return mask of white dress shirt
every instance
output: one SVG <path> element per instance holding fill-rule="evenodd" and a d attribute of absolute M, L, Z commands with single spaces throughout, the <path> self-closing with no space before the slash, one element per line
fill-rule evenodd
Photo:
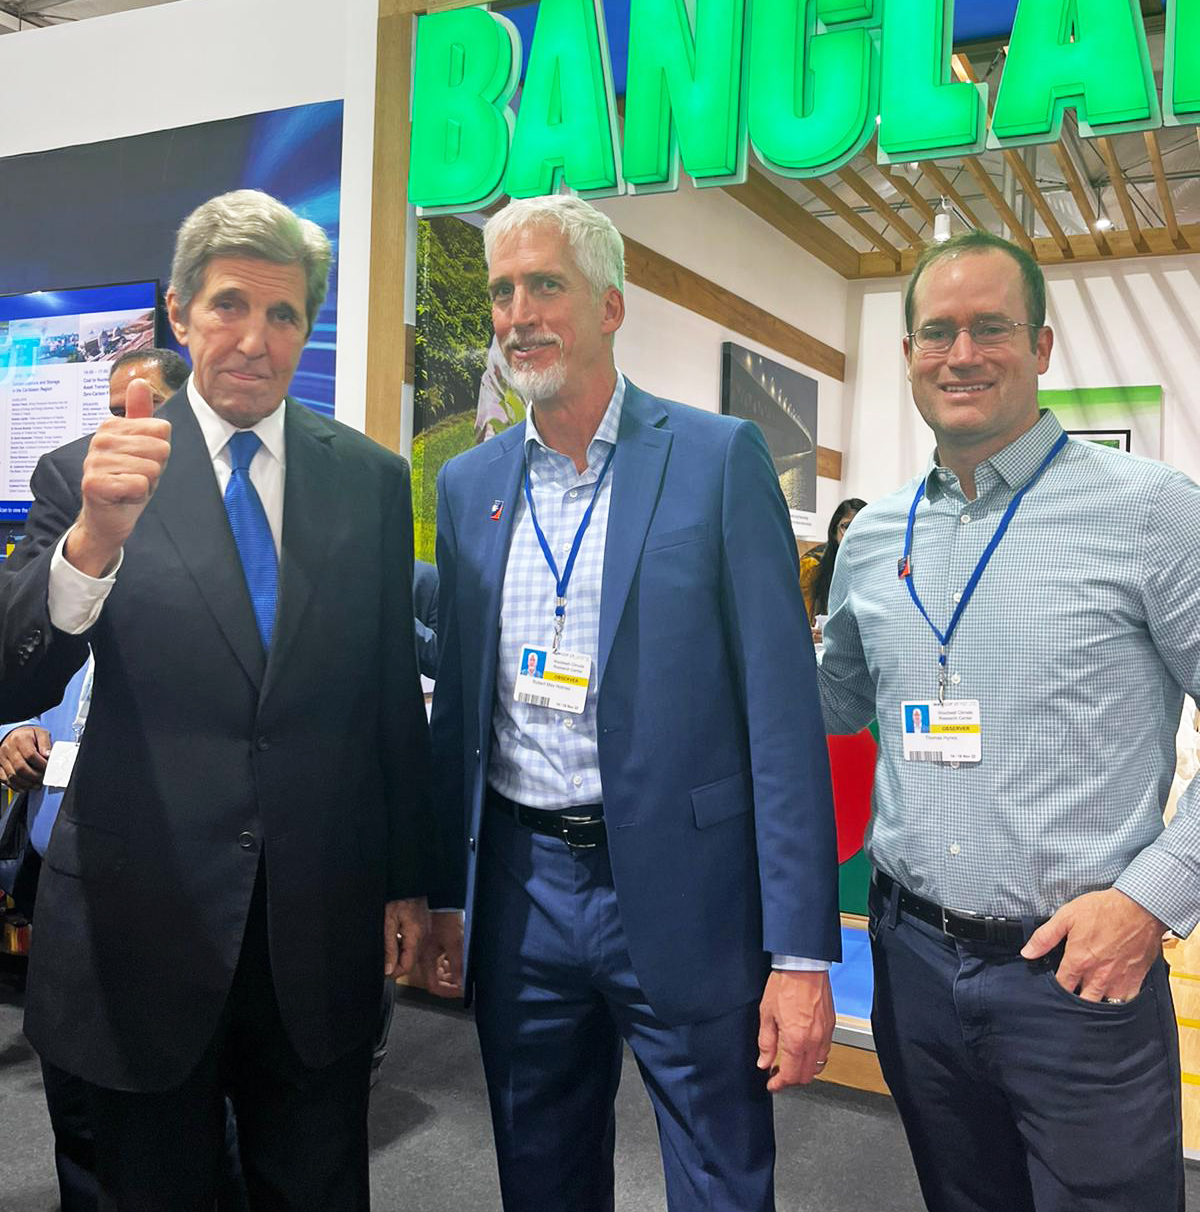
<path fill-rule="evenodd" d="M 101 578 L 91 577 L 72 566 L 63 554 L 68 531 L 60 541 L 52 558 L 49 580 L 48 607 L 51 621 L 56 628 L 69 634 L 80 634 L 95 623 L 119 573 L 123 552 L 112 572 Z M 262 444 L 250 464 L 250 478 L 259 496 L 274 540 L 277 556 L 281 553 L 286 456 L 285 447 L 285 408 L 282 400 L 273 411 L 252 427 Z M 219 492 L 223 495 L 231 475 L 232 463 L 227 447 L 228 440 L 238 429 L 215 412 L 198 392 L 193 375 L 187 382 L 188 397 L 210 456 Z"/>

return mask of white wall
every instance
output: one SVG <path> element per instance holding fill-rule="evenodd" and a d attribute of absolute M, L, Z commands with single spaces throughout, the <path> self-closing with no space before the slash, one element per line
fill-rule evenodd
<path fill-rule="evenodd" d="M 625 234 L 837 349 L 844 349 L 848 282 L 718 189 L 696 189 L 684 180 L 678 192 L 596 202 Z M 715 412 L 720 410 L 721 344 L 731 340 L 818 380 L 818 443 L 842 450 L 843 384 L 744 334 L 722 326 L 636 286 L 627 287 L 627 318 L 615 344 L 618 364 L 634 382 L 648 391 Z M 818 478 L 816 515 L 821 529 L 841 497 L 839 484 Z"/>
<path fill-rule="evenodd" d="M 92 142 L 341 97 L 346 71 L 346 21 L 330 19 L 330 8 L 320 0 L 180 0 L 174 3 L 0 37 L 0 76 L 9 119 L 0 125 L 0 157 Z M 358 0 L 339 0 L 352 9 Z"/>
<path fill-rule="evenodd" d="M 1047 269 L 1048 319 L 1057 337 L 1050 367 L 1041 384 L 1047 388 L 1161 385 L 1164 392 L 1161 458 L 1200 481 L 1200 254 Z M 846 450 L 845 485 L 848 494 L 874 499 L 908 479 L 923 466 L 934 443 L 913 407 L 900 351 L 903 280 L 882 280 L 850 285 L 846 345 L 852 351 L 847 380 L 842 449 Z"/>

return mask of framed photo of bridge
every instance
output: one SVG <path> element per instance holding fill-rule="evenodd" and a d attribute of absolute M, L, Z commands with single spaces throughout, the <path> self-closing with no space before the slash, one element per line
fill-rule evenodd
<path fill-rule="evenodd" d="M 794 533 L 801 538 L 821 537 L 816 529 L 818 381 L 792 368 L 730 341 L 722 344 L 722 377 L 721 410 L 725 414 L 754 421 L 764 433 L 789 510 Z"/>

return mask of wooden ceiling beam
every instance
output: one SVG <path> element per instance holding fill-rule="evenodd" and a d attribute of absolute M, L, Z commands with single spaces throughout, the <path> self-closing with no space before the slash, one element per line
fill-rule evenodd
<path fill-rule="evenodd" d="M 625 243 L 627 281 L 656 295 L 761 343 L 839 381 L 845 381 L 845 354 L 716 283 L 626 236 Z"/>
<path fill-rule="evenodd" d="M 885 222 L 893 227 L 910 246 L 920 245 L 922 241 L 918 232 L 901 217 L 897 212 L 861 175 L 847 165 L 837 171 L 837 175 L 851 187 Z"/>
<path fill-rule="evenodd" d="M 823 223 L 760 172 L 750 168 L 745 183 L 723 187 L 726 193 L 806 251 L 846 278 L 857 276 L 859 251 Z"/>
<path fill-rule="evenodd" d="M 1025 230 L 1020 220 L 994 183 L 990 175 L 975 156 L 965 156 L 962 162 L 975 179 L 992 205 L 1005 221 L 1011 232 L 1013 240 L 1028 252 L 1033 252 L 1033 243 L 1030 235 Z"/>
<path fill-rule="evenodd" d="M 816 178 L 804 179 L 804 185 L 815 197 L 852 227 L 856 232 L 888 257 L 898 269 L 901 263 L 900 250 L 869 224 L 832 189 Z"/>
<path fill-rule="evenodd" d="M 933 161 L 924 161 L 920 163 L 920 171 L 938 190 L 940 195 L 948 197 L 963 217 L 976 229 L 983 229 L 985 225 L 980 220 L 960 193 Z"/>
<path fill-rule="evenodd" d="M 1100 253 L 1089 234 L 1072 234 L 1068 236 L 1074 255 L 1070 264 L 1108 261 L 1114 258 L 1145 258 L 1151 256 L 1177 256 L 1181 250 L 1165 228 L 1142 228 L 1142 233 L 1150 252 L 1138 252 L 1127 231 L 1115 229 L 1109 232 L 1111 250 L 1106 254 Z M 901 267 L 896 268 L 890 259 L 877 252 L 861 253 L 859 278 L 881 278 L 901 276 L 911 271 L 917 255 L 916 250 L 904 250 Z M 1057 246 L 1051 238 L 1034 239 L 1034 255 L 1041 262 L 1062 262 Z M 1180 236 L 1191 248 L 1200 249 L 1200 223 L 1180 225 Z"/>
<path fill-rule="evenodd" d="M 1135 247 L 1142 252 L 1149 252 L 1148 246 L 1141 233 L 1141 225 L 1134 209 L 1125 177 L 1110 137 L 1102 137 L 1097 141 L 1109 173 L 1110 180 L 1118 201 L 1126 226 Z"/>
<path fill-rule="evenodd" d="M 1159 201 L 1167 231 L 1176 247 L 1183 251 L 1188 251 L 1189 245 L 1181 233 L 1166 177 L 1156 130 L 1148 130 L 1143 133 L 1146 147 L 1154 177 Z"/>
<path fill-rule="evenodd" d="M 935 212 L 933 207 L 901 172 L 893 172 L 887 165 L 876 165 L 877 170 L 887 183 L 903 195 L 917 213 L 919 213 L 924 221 L 932 225 L 935 217 Z"/>
<path fill-rule="evenodd" d="M 1057 218 L 1031 172 L 1019 153 L 1012 149 L 1004 149 L 1004 156 L 1007 163 L 1021 185 L 1023 191 L 1030 200 L 1045 224 L 1052 239 L 1065 259 L 1071 259 L 1074 255 L 1071 245 Z"/>
<path fill-rule="evenodd" d="M 1060 139 L 1052 145 L 1058 161 L 1083 222 L 1088 230 L 1097 252 L 1103 257 L 1112 257 L 1111 247 L 1105 233 L 1096 226 L 1097 214 L 1091 203 L 1074 163 Z"/>
<path fill-rule="evenodd" d="M 1006 162 L 1040 216 L 1062 258 L 1071 260 L 1075 255 L 1071 244 L 1035 179 L 1019 153 L 1011 148 L 1005 148 L 1003 154 Z M 952 57 L 952 65 L 956 74 L 961 81 L 978 84 L 978 77 L 966 56 L 956 52 Z M 991 109 L 997 93 L 994 89 L 989 92 L 988 124 L 990 129 Z M 1006 220 L 1014 232 L 1024 230 L 1019 223 L 1015 226 L 1005 215 Z M 985 185 L 985 191 L 995 206 L 995 202 Z M 1012 214 L 1011 208 L 1004 207 Z M 1027 233 L 1031 238 L 1033 233 Z"/>

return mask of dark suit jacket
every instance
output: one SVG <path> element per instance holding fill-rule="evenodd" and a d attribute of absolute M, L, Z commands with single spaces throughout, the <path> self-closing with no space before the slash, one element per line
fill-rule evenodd
<path fill-rule="evenodd" d="M 413 586 L 416 639 L 420 673 L 429 678 L 436 678 L 437 662 L 438 576 L 436 566 L 421 560 L 415 561 Z"/>
<path fill-rule="evenodd" d="M 88 725 L 42 872 L 26 1006 L 26 1034 L 45 1060 L 98 1084 L 133 1090 L 167 1089 L 185 1077 L 212 1038 L 232 980 L 259 862 L 265 861 L 272 971 L 285 1030 L 304 1063 L 319 1067 L 372 1036 L 378 1011 L 384 900 L 424 894 L 431 874 L 427 734 L 413 639 L 411 497 L 406 463 L 357 433 L 289 401 L 286 414 L 286 478 L 278 613 L 269 659 L 265 656 L 209 455 L 184 391 L 158 413 L 172 423 L 172 454 L 156 492 L 128 542 L 114 588 L 94 628 L 78 638 L 59 633 L 48 619 L 47 590 L 51 551 L 80 508 L 79 482 L 87 438 L 43 457 L 32 478 L 35 500 L 24 541 L 0 577 L 0 719 L 32 714 L 56 702 L 91 641 L 97 663 Z"/>
<path fill-rule="evenodd" d="M 816 688 L 813 648 L 797 577 L 797 552 L 775 471 L 758 427 L 654 398 L 628 384 L 612 474 L 596 666 L 599 760 L 614 884 L 634 970 L 652 1007 L 668 1023 L 712 1018 L 760 996 L 771 952 L 830 959 L 839 957 L 836 844 L 825 737 Z M 447 463 L 439 481 L 440 664 L 433 710 L 435 765 L 448 854 L 460 855 L 458 894 L 467 907 L 468 941 L 492 734 L 501 589 L 524 463 L 522 425 Z M 490 520 L 495 500 L 507 502 L 499 522 Z"/>

